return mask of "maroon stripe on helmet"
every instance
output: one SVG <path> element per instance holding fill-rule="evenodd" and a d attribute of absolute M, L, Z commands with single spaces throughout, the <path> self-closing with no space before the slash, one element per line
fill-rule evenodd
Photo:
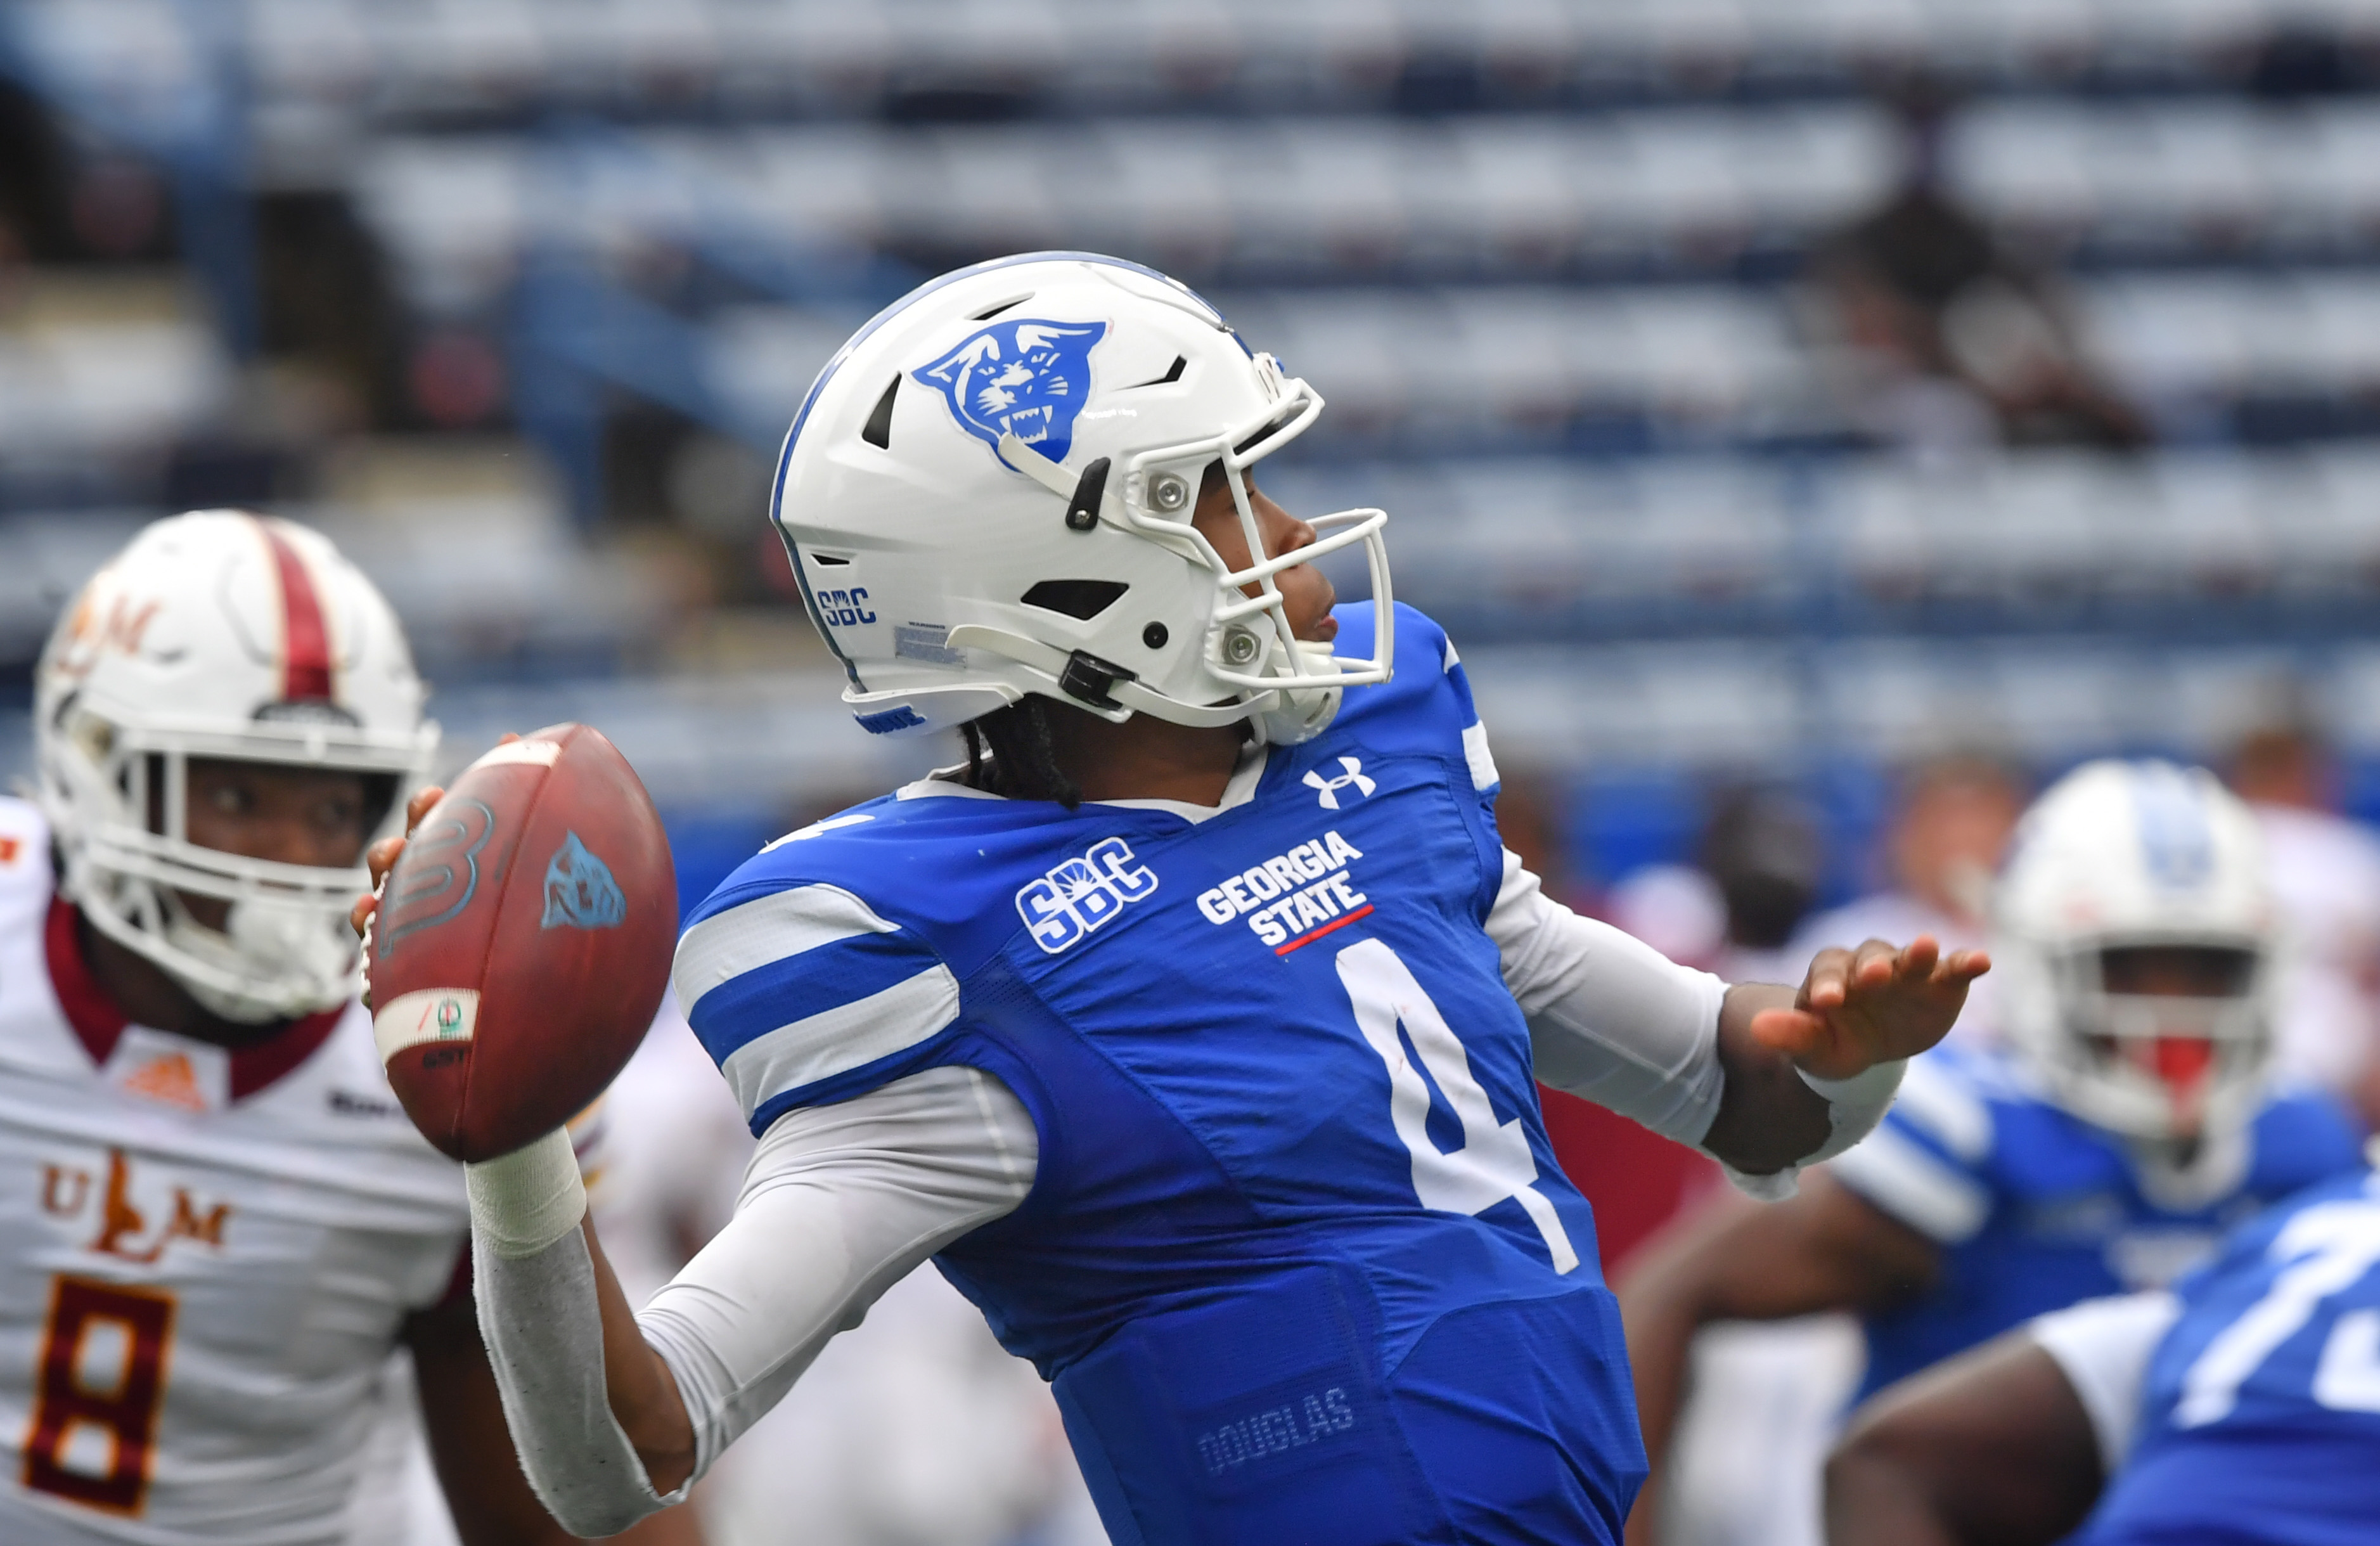
<path fill-rule="evenodd" d="M 295 546 L 269 523 L 260 522 L 276 565 L 284 613 L 284 700 L 331 700 L 334 696 L 329 642 L 324 615 L 310 575 Z"/>

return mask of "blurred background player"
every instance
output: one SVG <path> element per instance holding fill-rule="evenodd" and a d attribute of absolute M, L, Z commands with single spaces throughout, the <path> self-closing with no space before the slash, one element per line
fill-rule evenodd
<path fill-rule="evenodd" d="M 344 921 L 365 843 L 397 819 L 436 742 L 400 628 L 371 585 L 317 534 L 239 512 L 210 510 L 156 523 L 91 580 L 59 623 L 42 662 L 35 734 L 42 771 L 40 805 L 0 799 L 0 1536 L 15 1543 L 345 1540 L 392 1350 L 409 1350 L 439 1476 L 467 1543 L 562 1540 L 513 1461 L 462 1270 L 467 1217 L 459 1168 L 421 1141 L 389 1094 L 368 1017 L 354 1000 L 356 953 Z M 684 1515 L 653 1520 L 654 1540 L 693 1540 Z"/>
<path fill-rule="evenodd" d="M 2169 1290 L 2089 1301 L 2043 1317 L 1885 1394 L 1862 1416 L 1829 1464 L 1826 1491 L 1830 1546 L 1937 1546 L 1985 1540 L 2006 1546 L 2149 1546 L 2217 1540 L 2231 1546 L 2341 1546 L 2368 1539 L 2380 1510 L 2380 1185 L 2365 1171 L 2313 1188 L 2239 1227 L 2216 1260 Z"/>
<path fill-rule="evenodd" d="M 2011 1049 L 1946 1048 L 1917 1061 L 1884 1126 L 1779 1208 L 1705 1216 L 1649 1249 L 1621 1288 L 1647 1444 L 1658 1471 L 1685 1389 L 1688 1346 L 1704 1323 L 1846 1311 L 1862 1317 L 1866 1356 L 1862 1392 L 1873 1392 L 2049 1309 L 2108 1292 L 2162 1285 L 2206 1254 L 2226 1225 L 2290 1192 L 2360 1163 L 2358 1131 L 2329 1097 L 2269 1090 L 2277 920 L 2253 816 L 2207 773 L 2164 763 L 2103 761 L 2069 773 L 2028 811 L 1996 895 L 1994 944 Z"/>

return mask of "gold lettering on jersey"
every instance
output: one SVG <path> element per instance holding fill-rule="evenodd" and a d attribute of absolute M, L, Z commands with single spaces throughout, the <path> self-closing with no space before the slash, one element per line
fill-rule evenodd
<path fill-rule="evenodd" d="M 223 1246 L 224 1228 L 230 1211 L 229 1203 L 217 1203 L 201 1217 L 188 1189 L 177 1187 L 175 1194 L 174 1214 L 167 1230 L 167 1238 L 187 1238 L 219 1248 Z"/>
<path fill-rule="evenodd" d="M 123 1150 L 110 1149 L 107 1179 L 98 1201 L 95 1232 L 86 1244 L 86 1249 L 139 1264 L 154 1263 L 171 1242 L 182 1238 L 220 1250 L 231 1211 L 229 1203 L 204 1204 L 185 1187 L 174 1187 L 169 1207 L 152 1210 L 163 1222 L 152 1226 L 151 1214 L 134 1199 L 133 1166 Z M 43 1165 L 43 1209 L 54 1216 L 75 1217 L 85 1213 L 91 1189 L 91 1174 L 74 1167 Z"/>
<path fill-rule="evenodd" d="M 88 1197 L 91 1176 L 88 1171 L 45 1163 L 43 1167 L 42 1207 L 44 1211 L 57 1216 L 70 1216 L 80 1212 Z M 69 1181 L 72 1186 L 69 1193 L 66 1186 Z"/>

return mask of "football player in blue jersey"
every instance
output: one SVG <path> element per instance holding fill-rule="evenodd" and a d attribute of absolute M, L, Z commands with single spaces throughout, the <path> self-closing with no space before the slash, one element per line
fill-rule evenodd
<path fill-rule="evenodd" d="M 1621 1289 L 1645 1435 L 1657 1469 L 1682 1397 L 1689 1341 L 1707 1322 L 1849 1311 L 1862 1317 L 1869 1353 L 1862 1396 L 2046 1311 L 2094 1296 L 2163 1285 L 2211 1251 L 2227 1228 L 2281 1198 L 2360 1165 L 2359 1138 L 2344 1109 L 2326 1097 L 2268 1088 L 2276 924 L 2252 815 L 2204 770 L 2113 760 L 2082 766 L 2044 794 L 2023 819 L 1997 891 L 1994 943 L 2008 1054 L 1943 1047 L 1914 1062 L 1884 1125 L 1778 1209 L 1727 1212 L 1653 1248 Z"/>
<path fill-rule="evenodd" d="M 820 375 L 788 435 L 772 513 L 861 726 L 879 735 L 961 729 L 965 762 L 771 844 L 694 913 L 674 965 L 675 992 L 761 1138 L 734 1220 L 668 1287 L 631 1315 L 582 1220 L 567 1150 L 550 1138 L 470 1172 L 483 1319 L 525 1467 L 559 1519 L 590 1536 L 618 1529 L 675 1496 L 892 1282 L 929 1258 L 1049 1379 L 1107 1529 L 1118 1543 L 1614 1541 L 1644 1470 L 1617 1309 L 1598 1278 L 1592 1214 L 1552 1162 L 1533 1078 L 1587 1096 L 1711 1153 L 1770 1193 L 1875 1125 L 1908 1056 L 1939 1041 L 1986 960 L 1918 940 L 1822 956 L 1801 987 L 1727 987 L 1553 904 L 1496 836 L 1497 772 L 1454 650 L 1428 619 L 1392 603 L 1378 510 L 1296 520 L 1257 490 L 1252 466 L 1312 424 L 1322 401 L 1179 284 L 1132 263 L 1045 253 L 967 269 L 925 286 L 870 322 Z M 1371 601 L 1340 609 L 1314 557 L 1360 547 L 1371 569 Z"/>
<path fill-rule="evenodd" d="M 1828 1535 L 1834 1546 L 1927 1546 L 1973 1540 L 2024 1546 L 2070 1540 L 2082 1546 L 2363 1546 L 2380 1532 L 2380 1181 L 2368 1172 L 2338 1178 L 2274 1209 L 2234 1234 L 2216 1260 L 2167 1291 L 2089 1301 L 2046 1316 L 1888 1394 L 1863 1414 L 1828 1467 Z"/>

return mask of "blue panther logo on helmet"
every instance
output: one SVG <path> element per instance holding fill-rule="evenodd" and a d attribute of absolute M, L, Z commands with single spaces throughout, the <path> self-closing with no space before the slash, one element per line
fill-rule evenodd
<path fill-rule="evenodd" d="M 912 373 L 917 382 L 941 390 L 959 425 L 997 450 L 1002 434 L 1011 433 L 1054 461 L 1062 461 L 1071 447 L 1073 428 L 1090 389 L 1089 352 L 1109 329 L 1106 322 L 1062 323 L 1042 319 L 1004 320 L 978 331 L 936 361 Z"/>

